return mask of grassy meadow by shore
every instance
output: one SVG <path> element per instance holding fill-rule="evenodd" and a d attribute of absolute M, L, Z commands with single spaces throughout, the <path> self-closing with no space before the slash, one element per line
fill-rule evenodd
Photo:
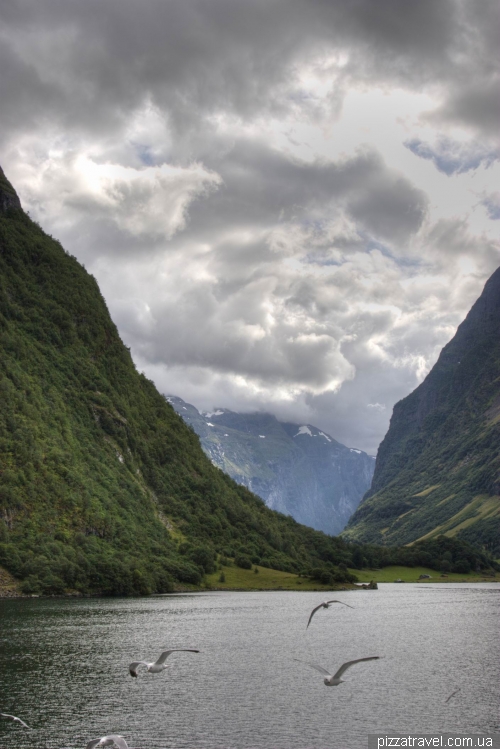
<path fill-rule="evenodd" d="M 348 583 L 343 583 L 323 585 L 318 581 L 292 573 L 283 572 L 255 565 L 250 570 L 240 568 L 236 566 L 223 567 L 223 569 L 206 576 L 206 588 L 225 590 L 303 590 L 307 591 L 341 589 L 354 589 L 355 585 Z"/>
<path fill-rule="evenodd" d="M 306 591 L 339 590 L 348 590 L 357 588 L 356 584 L 346 583 L 323 585 L 317 580 L 312 580 L 306 577 L 254 565 L 251 570 L 230 566 L 206 576 L 205 581 L 207 589 L 234 590 L 302 590 Z M 406 583 L 467 582 L 483 582 L 487 581 L 496 582 L 500 581 L 500 576 L 498 572 L 488 575 L 481 573 L 443 573 L 429 568 L 397 566 L 393 565 L 380 569 L 348 570 L 358 578 L 358 584 L 367 583 L 371 581 L 380 582 L 394 582 L 399 579 Z M 430 575 L 430 578 L 419 579 L 420 575 Z"/>
<path fill-rule="evenodd" d="M 357 576 L 360 583 L 365 583 L 373 580 L 376 582 L 394 582 L 399 579 L 405 582 L 431 583 L 442 582 L 483 582 L 487 581 L 496 582 L 500 581 L 500 574 L 497 572 L 485 575 L 484 572 L 456 573 L 451 572 L 444 574 L 440 572 L 429 568 L 421 567 L 390 566 L 377 570 L 370 569 L 356 570 L 350 570 Z M 419 579 L 420 575 L 430 575 L 431 578 Z"/>

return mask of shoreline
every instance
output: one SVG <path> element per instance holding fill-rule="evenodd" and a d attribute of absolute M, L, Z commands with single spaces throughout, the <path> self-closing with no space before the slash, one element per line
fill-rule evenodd
<path fill-rule="evenodd" d="M 209 587 L 189 588 L 179 587 L 167 593 L 154 593 L 142 596 L 119 596 L 105 595 L 97 593 L 87 594 L 76 593 L 45 595 L 39 594 L 24 594 L 16 592 L 8 593 L 0 590 L 0 601 L 15 600 L 30 600 L 39 599 L 43 600 L 56 599 L 63 600 L 67 599 L 128 598 L 146 598 L 160 596 L 173 596 L 184 593 L 239 592 L 245 593 L 262 592 L 303 592 L 308 593 L 312 592 L 323 593 L 329 592 L 340 593 L 367 590 L 371 589 L 355 583 L 352 588 L 335 588 L 327 587 L 302 589 L 304 588 L 289 588 L 279 587 L 275 588 L 239 587 Z M 471 580 L 464 578 L 459 580 L 442 580 L 438 579 L 403 581 L 399 583 L 395 581 L 382 581 L 381 584 L 404 584 L 408 585 L 423 584 L 459 584 L 468 583 L 472 585 L 488 583 L 500 583 L 500 579 L 483 578 Z"/>
<path fill-rule="evenodd" d="M 378 569 L 348 570 L 358 578 L 356 583 L 343 583 L 323 584 L 316 580 L 290 573 L 257 566 L 250 570 L 243 569 L 233 565 L 225 566 L 221 569 L 205 577 L 205 584 L 198 586 L 173 582 L 173 589 L 167 593 L 149 595 L 174 595 L 178 593 L 221 592 L 244 592 L 285 591 L 327 593 L 369 589 L 371 585 L 386 583 L 391 584 L 422 585 L 450 583 L 462 583 L 479 584 L 500 582 L 500 573 L 486 574 L 480 572 L 468 573 L 445 573 L 427 568 L 415 567 L 390 566 Z M 108 598 L 129 596 L 113 596 L 96 593 L 85 593 L 75 590 L 57 594 L 25 594 L 20 591 L 21 582 L 0 566 L 0 600 L 44 598 L 42 599 L 67 598 Z"/>

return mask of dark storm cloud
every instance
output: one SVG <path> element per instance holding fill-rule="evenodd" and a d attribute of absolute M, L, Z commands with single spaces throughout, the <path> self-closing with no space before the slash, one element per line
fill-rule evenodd
<path fill-rule="evenodd" d="M 490 26 L 481 23 L 481 14 L 471 13 L 470 4 L 452 0 L 422 0 L 402 6 L 399 0 L 353 0 L 349 3 L 318 0 L 188 0 L 100 1 L 22 0 L 3 3 L 0 15 L 3 24 L 0 95 L 2 102 L 10 102 L 0 111 L 3 128 L 28 128 L 45 121 L 93 134 L 126 125 L 128 114 L 148 100 L 161 109 L 179 135 L 205 127 L 204 118 L 222 111 L 250 119 L 295 108 L 300 97 L 301 85 L 296 76 L 299 65 L 345 52 L 343 65 L 331 59 L 324 72 L 334 82 L 332 97 L 357 80 L 402 85 L 407 88 L 440 87 L 443 98 L 439 116 L 470 120 L 489 129 L 494 118 L 489 96 L 482 92 L 482 84 L 491 79 L 496 58 Z M 484 2 L 485 10 L 493 16 L 494 5 Z"/>
<path fill-rule="evenodd" d="M 269 226 L 285 221 L 292 221 L 306 228 L 316 228 L 321 235 L 321 227 L 341 208 L 358 223 L 360 235 L 365 231 L 376 237 L 401 244 L 419 229 L 426 214 L 427 202 L 426 195 L 400 174 L 388 168 L 378 153 L 366 148 L 350 158 L 345 158 L 335 162 L 325 161 L 306 162 L 291 158 L 258 142 L 238 141 L 227 154 L 213 163 L 209 159 L 205 162 L 221 176 L 223 185 L 208 198 L 191 209 L 191 230 L 206 230 L 212 224 L 218 229 L 222 219 L 227 227 L 233 224 Z M 325 236 L 325 243 L 332 240 Z"/>
<path fill-rule="evenodd" d="M 484 79 L 477 84 L 465 85 L 454 90 L 443 105 L 428 116 L 430 120 L 458 125 L 466 126 L 483 135 L 498 140 L 500 116 L 500 77 L 497 71 L 492 81 Z"/>

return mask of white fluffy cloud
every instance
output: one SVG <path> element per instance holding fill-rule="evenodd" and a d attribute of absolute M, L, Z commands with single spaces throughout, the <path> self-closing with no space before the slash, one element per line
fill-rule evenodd
<path fill-rule="evenodd" d="M 395 403 L 421 381 L 500 261 L 494 226 L 498 215 L 498 159 L 493 92 L 500 78 L 492 31 L 499 6 L 486 0 L 479 6 L 456 0 L 423 0 L 403 6 L 396 0 L 323 3 L 319 0 L 229 0 L 165 2 L 39 0 L 36 4 L 15 0 L 1 9 L 0 160 L 30 213 L 96 276 L 118 327 L 136 362 L 166 392 L 177 394 L 202 408 L 265 409 L 289 420 L 313 422 L 342 442 L 376 452 Z"/>
<path fill-rule="evenodd" d="M 46 216 L 56 233 L 74 232 L 76 226 L 101 224 L 110 232 L 117 232 L 137 243 L 168 242 L 178 231 L 185 229 L 189 206 L 195 198 L 206 196 L 221 183 L 220 177 L 196 162 L 185 167 L 169 165 L 130 167 L 118 163 L 102 162 L 90 153 L 81 150 L 58 151 L 50 150 L 43 160 L 38 159 L 20 164 L 23 174 L 24 198 L 40 217 Z"/>

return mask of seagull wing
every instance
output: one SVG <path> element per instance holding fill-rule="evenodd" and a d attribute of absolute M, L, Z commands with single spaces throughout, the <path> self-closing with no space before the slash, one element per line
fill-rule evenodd
<path fill-rule="evenodd" d="M 115 746 L 119 749 L 128 749 L 128 745 L 123 737 L 119 735 L 110 735 L 101 739 L 101 744 L 105 746 L 107 745 L 111 746 Z"/>
<path fill-rule="evenodd" d="M 117 737 L 113 737 L 115 741 L 116 746 L 120 749 L 128 749 L 128 746 L 124 738 L 120 736 L 115 736 Z"/>
<path fill-rule="evenodd" d="M 355 607 L 353 607 L 338 600 L 333 600 L 325 602 L 329 604 L 334 603 L 339 603 L 343 605 L 347 606 L 353 609 Z"/>
<path fill-rule="evenodd" d="M 308 623 L 306 627 L 306 629 L 307 629 L 314 615 L 318 610 L 324 606 L 323 602 L 313 609 L 310 615 Z"/>
<path fill-rule="evenodd" d="M 17 722 L 18 722 L 24 727 L 29 729 L 30 728 L 25 722 L 20 719 L 16 717 L 13 719 Z"/>
<path fill-rule="evenodd" d="M 29 726 L 23 721 L 17 717 L 9 714 L 0 713 L 0 717 L 8 719 L 19 723 L 24 727 L 29 728 Z"/>
<path fill-rule="evenodd" d="M 313 668 L 318 671 L 324 675 L 331 677 L 331 676 L 330 672 L 318 665 L 296 659 L 294 659 L 295 661 L 303 663 Z"/>
<path fill-rule="evenodd" d="M 360 662 L 368 661 L 373 660 L 380 659 L 380 656 L 375 656 L 371 657 L 363 658 L 350 661 L 343 664 L 334 675 L 334 679 L 340 678 L 345 671 L 353 665 Z"/>
<path fill-rule="evenodd" d="M 329 671 L 318 665 L 312 663 L 308 663 L 310 664 L 307 664 L 319 672 L 326 676 L 331 677 L 331 675 Z"/>
<path fill-rule="evenodd" d="M 167 650 L 162 652 L 160 656 L 154 665 L 162 665 L 170 654 L 174 652 L 191 652 L 198 653 L 201 651 L 194 649 L 173 649 Z"/>
<path fill-rule="evenodd" d="M 93 749 L 100 743 L 101 739 L 95 739 L 90 741 L 89 741 L 86 746 L 86 749 Z"/>
<path fill-rule="evenodd" d="M 140 662 L 132 662 L 129 666 L 129 672 L 131 676 L 137 677 L 137 669 L 139 665 L 143 665 L 147 667 L 149 665 L 148 663 L 143 661 L 138 661 Z"/>

